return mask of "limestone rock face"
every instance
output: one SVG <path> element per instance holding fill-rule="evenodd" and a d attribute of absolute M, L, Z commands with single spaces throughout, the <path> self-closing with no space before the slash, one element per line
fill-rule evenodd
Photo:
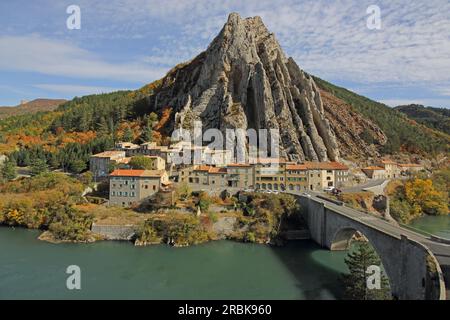
<path fill-rule="evenodd" d="M 227 128 L 280 129 L 280 156 L 293 160 L 327 161 L 339 159 L 338 143 L 332 127 L 326 117 L 320 92 L 311 76 L 302 71 L 292 58 L 287 58 L 273 34 L 269 32 L 259 17 L 243 19 L 236 13 L 232 13 L 221 31 L 205 51 L 192 60 L 171 70 L 163 80 L 161 85 L 152 96 L 148 97 L 148 103 L 153 110 L 160 111 L 167 106 L 174 109 L 174 120 L 166 130 L 170 131 L 177 127 L 192 128 L 193 120 L 201 120 L 204 129 L 215 128 L 223 130 Z"/>

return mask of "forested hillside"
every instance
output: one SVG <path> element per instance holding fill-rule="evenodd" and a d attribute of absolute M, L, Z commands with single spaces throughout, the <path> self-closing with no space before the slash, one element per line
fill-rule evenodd
<path fill-rule="evenodd" d="M 450 135 L 450 110 L 442 108 L 425 107 L 422 105 L 417 105 L 414 104 L 410 105 L 399 106 L 395 108 L 395 109 L 403 113 L 413 120 L 430 128 L 438 130 Z"/>
<path fill-rule="evenodd" d="M 388 140 L 381 150 L 383 154 L 390 154 L 401 151 L 404 152 L 412 152 L 427 155 L 434 155 L 443 152 L 450 152 L 450 137 L 444 133 L 436 131 L 416 123 L 400 112 L 381 103 L 379 103 L 340 87 L 334 85 L 319 78 L 315 77 L 315 81 L 320 88 L 328 92 L 352 106 L 356 111 L 379 126 L 386 135 Z"/>

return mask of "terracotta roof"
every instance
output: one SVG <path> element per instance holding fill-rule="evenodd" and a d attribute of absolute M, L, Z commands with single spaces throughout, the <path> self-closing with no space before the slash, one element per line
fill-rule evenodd
<path fill-rule="evenodd" d="M 401 167 L 423 167 L 423 165 L 415 164 L 397 164 Z"/>
<path fill-rule="evenodd" d="M 209 171 L 210 174 L 222 174 L 227 173 L 227 169 L 225 168 L 223 168 L 211 167 Z"/>
<path fill-rule="evenodd" d="M 208 172 L 212 167 L 207 165 L 201 165 L 197 166 L 195 169 L 194 167 L 194 171 L 204 171 Z"/>
<path fill-rule="evenodd" d="M 115 170 L 109 175 L 112 176 L 117 176 L 136 177 L 160 177 L 164 174 L 164 170 L 144 170 L 124 169 L 117 169 L 119 170 Z"/>
<path fill-rule="evenodd" d="M 348 170 L 349 168 L 345 165 L 341 163 L 337 162 L 305 162 L 304 165 L 308 168 L 306 169 L 319 170 Z"/>
<path fill-rule="evenodd" d="M 288 170 L 307 170 L 307 166 L 303 164 L 296 164 L 294 165 L 289 165 L 285 168 Z"/>
<path fill-rule="evenodd" d="M 362 169 L 363 170 L 385 170 L 384 168 L 376 166 L 371 166 L 367 167 Z"/>
<path fill-rule="evenodd" d="M 93 155 L 92 156 L 92 157 L 101 158 L 109 158 L 115 156 L 119 156 L 124 155 L 124 151 L 107 151 Z"/>

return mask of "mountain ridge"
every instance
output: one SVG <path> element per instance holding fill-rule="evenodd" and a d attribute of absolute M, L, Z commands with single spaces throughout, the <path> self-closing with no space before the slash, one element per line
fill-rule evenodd
<path fill-rule="evenodd" d="M 64 99 L 54 99 L 38 98 L 31 101 L 20 104 L 16 106 L 0 106 L 0 119 L 11 116 L 24 114 L 27 113 L 31 113 L 51 111 L 55 110 L 58 106 L 68 101 Z"/>

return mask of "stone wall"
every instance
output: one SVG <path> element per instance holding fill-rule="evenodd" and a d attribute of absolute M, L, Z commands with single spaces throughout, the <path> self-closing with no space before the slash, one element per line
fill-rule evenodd
<path fill-rule="evenodd" d="M 116 240 L 131 241 L 135 237 L 136 233 L 136 225 L 99 225 L 94 223 L 92 226 L 91 231 L 104 237 L 108 240 Z"/>

